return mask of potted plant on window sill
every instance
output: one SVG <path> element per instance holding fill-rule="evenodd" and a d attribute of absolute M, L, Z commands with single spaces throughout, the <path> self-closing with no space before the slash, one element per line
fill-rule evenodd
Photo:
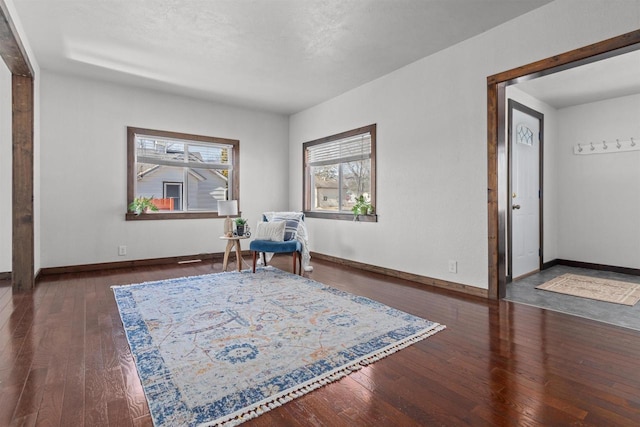
<path fill-rule="evenodd" d="M 360 196 L 356 198 L 356 202 L 352 208 L 352 211 L 354 215 L 354 221 L 358 220 L 359 216 L 364 215 L 372 215 L 374 212 L 374 207 L 370 202 L 365 199 L 364 195 L 360 195 Z"/>
<path fill-rule="evenodd" d="M 137 197 L 130 203 L 128 207 L 129 211 L 133 213 L 137 216 L 142 213 L 146 213 L 149 211 L 157 211 L 159 210 L 153 202 L 153 196 L 151 197 Z"/>

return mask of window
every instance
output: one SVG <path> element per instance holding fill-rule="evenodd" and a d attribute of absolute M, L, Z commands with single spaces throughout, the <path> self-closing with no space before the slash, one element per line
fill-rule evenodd
<path fill-rule="evenodd" d="M 170 210 L 175 210 L 182 211 L 182 198 L 183 182 L 163 182 L 164 186 L 163 199 L 169 199 Z"/>
<path fill-rule="evenodd" d="M 376 124 L 367 126 L 313 141 L 303 143 L 303 163 L 304 212 L 309 217 L 318 217 L 336 219 L 353 219 L 352 207 L 356 204 L 356 199 L 362 196 L 375 207 L 375 178 Z M 362 221 L 376 221 L 376 215 L 369 215 L 358 218 Z"/>
<path fill-rule="evenodd" d="M 228 139 L 129 127 L 128 127 L 128 175 L 127 206 L 136 197 L 151 197 L 159 210 L 149 215 L 136 216 L 127 212 L 126 219 L 167 219 L 208 218 L 217 217 L 217 200 L 239 200 L 238 166 L 239 162 L 239 141 Z"/>

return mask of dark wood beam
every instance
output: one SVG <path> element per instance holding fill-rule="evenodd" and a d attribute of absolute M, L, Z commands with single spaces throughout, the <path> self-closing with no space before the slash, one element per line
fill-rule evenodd
<path fill-rule="evenodd" d="M 13 161 L 12 194 L 13 211 L 12 218 L 13 223 L 12 256 L 13 284 L 14 290 L 24 290 L 34 288 L 34 200 L 33 133 L 33 81 L 31 77 L 20 76 L 14 74 L 12 78 L 13 120 Z"/>
<path fill-rule="evenodd" d="M 14 24 L 11 18 L 6 5 L 3 0 L 0 0 L 0 55 L 13 75 L 17 75 L 30 77 L 34 77 L 34 72 L 27 55 Z"/>
<path fill-rule="evenodd" d="M 32 289 L 34 285 L 34 192 L 33 194 L 34 182 L 33 155 L 34 151 L 34 97 L 33 82 L 34 72 L 21 40 L 4 1 L 0 0 L 0 55 L 12 74 L 12 162 L 12 273 L 14 290 Z"/>

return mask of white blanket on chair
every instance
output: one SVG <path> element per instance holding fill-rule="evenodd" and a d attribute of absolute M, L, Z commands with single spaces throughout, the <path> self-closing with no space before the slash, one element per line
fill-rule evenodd
<path fill-rule="evenodd" d="M 311 258 L 308 246 L 308 235 L 306 225 L 303 219 L 298 222 L 298 227 L 296 233 L 296 240 L 301 243 L 302 251 L 302 269 L 305 271 L 310 271 L 313 269 L 310 265 L 310 260 Z M 301 212 L 265 212 L 264 215 L 268 222 L 272 220 L 274 216 L 287 219 L 300 219 L 302 214 Z M 273 254 L 268 254 L 269 260 Z"/>

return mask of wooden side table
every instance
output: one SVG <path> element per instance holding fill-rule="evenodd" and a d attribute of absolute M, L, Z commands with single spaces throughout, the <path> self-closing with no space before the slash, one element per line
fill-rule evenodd
<path fill-rule="evenodd" d="M 242 268 L 242 264 L 244 261 L 241 255 L 241 245 L 239 241 L 250 238 L 247 236 L 235 236 L 231 237 L 222 236 L 218 237 L 223 240 L 227 240 L 227 243 L 224 255 L 223 262 L 223 271 L 226 271 L 227 268 L 229 255 L 233 247 L 235 246 L 236 259 L 237 265 L 237 271 L 240 272 Z"/>

